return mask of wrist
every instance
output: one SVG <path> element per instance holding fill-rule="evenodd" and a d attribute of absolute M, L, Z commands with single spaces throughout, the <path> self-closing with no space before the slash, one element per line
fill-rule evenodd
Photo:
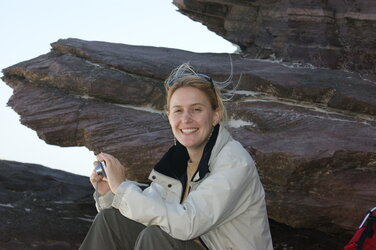
<path fill-rule="evenodd" d="M 116 183 L 115 184 L 113 190 L 112 190 L 115 195 L 119 187 L 122 183 L 126 181 L 127 180 L 122 180 L 124 181 L 120 181 Z"/>

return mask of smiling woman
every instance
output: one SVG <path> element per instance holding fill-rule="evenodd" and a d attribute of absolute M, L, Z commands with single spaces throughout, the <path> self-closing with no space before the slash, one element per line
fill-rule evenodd
<path fill-rule="evenodd" d="M 186 87 L 181 87 L 175 91 L 170 101 L 171 109 L 170 107 L 167 113 L 172 130 L 175 137 L 179 142 L 187 148 L 190 156 L 190 161 L 196 162 L 201 158 L 201 154 L 206 143 L 215 126 L 220 120 L 220 108 L 213 109 L 212 106 L 204 92 L 194 87 Z"/>
<path fill-rule="evenodd" d="M 225 113 L 225 109 L 219 92 L 210 78 L 202 74 L 196 74 L 188 64 L 184 64 L 174 71 L 166 81 L 167 99 L 166 111 L 174 136 L 180 143 L 186 147 L 189 153 L 191 162 L 196 162 L 200 159 L 205 145 L 213 131 L 213 129 L 220 121 L 224 122 L 226 118 Z"/>
<path fill-rule="evenodd" d="M 225 110 L 219 90 L 214 82 L 204 75 L 195 73 L 188 64 L 183 64 L 175 70 L 166 81 L 167 99 L 167 112 L 172 131 L 176 139 L 175 143 L 155 166 L 149 176 L 151 185 L 145 189 L 137 183 L 129 180 L 124 167 L 114 156 L 104 153 L 97 155 L 97 160 L 107 162 L 106 177 L 98 175 L 94 170 L 90 178 L 92 185 L 96 188 L 95 195 L 96 205 L 99 212 L 80 249 L 220 249 L 273 250 L 266 208 L 264 191 L 253 160 L 247 151 L 231 137 L 225 126 L 224 116 Z"/>

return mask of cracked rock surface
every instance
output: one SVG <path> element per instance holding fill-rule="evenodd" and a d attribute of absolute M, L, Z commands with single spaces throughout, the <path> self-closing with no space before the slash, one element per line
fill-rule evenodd
<path fill-rule="evenodd" d="M 231 42 L 238 45 L 245 55 L 251 58 L 276 59 L 291 62 L 309 63 L 316 66 L 337 69 L 343 69 L 370 74 L 376 74 L 376 2 L 371 0 L 354 0 L 350 1 L 336 0 L 319 1 L 305 0 L 294 1 L 272 0 L 255 0 L 251 1 L 239 0 L 224 1 L 220 0 L 174 0 L 173 3 L 179 8 L 179 12 L 196 21 L 200 22 L 209 29 Z"/>
<path fill-rule="evenodd" d="M 25 249 L 77 249 L 89 228 L 93 220 L 96 213 L 92 197 L 92 187 L 87 177 L 76 175 L 62 171 L 50 169 L 39 165 L 0 160 L 0 207 L 0 249 L 8 249 L 12 250 Z"/>

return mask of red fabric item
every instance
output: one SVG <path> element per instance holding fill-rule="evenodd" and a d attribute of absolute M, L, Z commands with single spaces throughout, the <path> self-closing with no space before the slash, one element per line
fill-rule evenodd
<path fill-rule="evenodd" d="M 359 241 L 367 227 L 367 223 L 369 226 L 369 223 L 373 223 L 372 227 L 367 229 L 366 234 L 371 237 L 366 237 L 363 243 L 361 250 L 376 250 L 376 207 L 369 211 L 358 230 L 357 230 L 352 238 L 349 242 L 344 248 L 344 250 L 359 250 L 358 245 Z"/>

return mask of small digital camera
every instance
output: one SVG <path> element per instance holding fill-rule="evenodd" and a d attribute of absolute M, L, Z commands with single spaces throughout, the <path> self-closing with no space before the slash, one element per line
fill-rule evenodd
<path fill-rule="evenodd" d="M 95 170 L 97 174 L 103 176 L 103 177 L 107 177 L 106 174 L 106 170 L 105 172 L 106 166 L 105 161 L 103 161 L 99 162 L 95 167 Z"/>

